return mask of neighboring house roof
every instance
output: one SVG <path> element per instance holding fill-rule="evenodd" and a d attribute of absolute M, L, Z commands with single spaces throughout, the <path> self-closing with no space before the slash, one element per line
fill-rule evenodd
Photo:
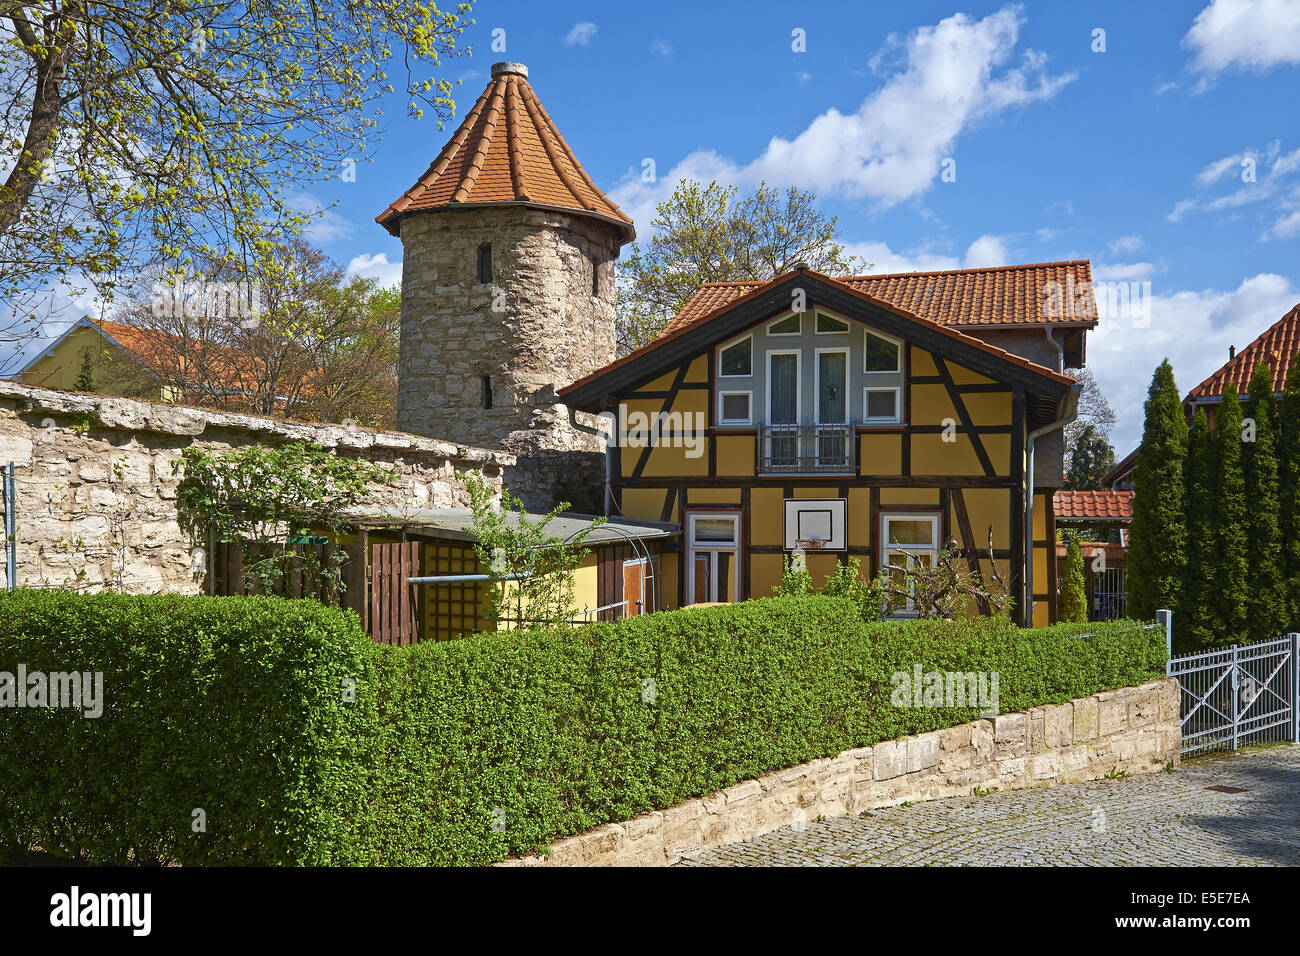
<path fill-rule="evenodd" d="M 838 279 L 842 283 L 913 314 L 945 325 L 963 328 L 1070 326 L 1095 326 L 1097 322 L 1089 259 L 986 268 L 857 276 Z M 661 335 L 667 336 L 703 320 L 722 306 L 766 284 L 761 282 L 729 282 L 704 284 L 677 316 L 668 323 Z M 1086 296 L 1089 304 L 1073 316 L 1052 315 L 1051 302 L 1053 289 Z"/>
<path fill-rule="evenodd" d="M 1273 391 L 1280 394 L 1284 389 L 1288 370 L 1300 352 L 1300 304 L 1297 304 L 1277 322 L 1190 392 L 1186 401 L 1212 401 L 1221 398 L 1228 384 L 1234 384 L 1243 395 L 1256 366 L 1262 361 L 1271 367 L 1273 378 Z"/>
<path fill-rule="evenodd" d="M 471 510 L 455 508 L 421 509 L 402 509 L 355 506 L 343 511 L 354 525 L 369 527 L 405 527 L 417 533 L 423 532 L 434 536 L 469 541 L 477 540 L 474 530 L 474 518 Z M 680 533 L 680 527 L 674 523 L 645 521 L 620 517 L 606 519 L 585 537 L 585 544 L 600 544 L 673 537 Z M 553 537 L 566 538 L 591 527 L 594 516 L 563 512 L 553 517 L 547 524 L 547 533 Z M 519 527 L 519 512 L 507 511 L 503 519 L 510 527 Z M 534 522 L 543 520 L 543 515 L 530 514 L 523 516 Z"/>
<path fill-rule="evenodd" d="M 375 219 L 394 235 L 400 235 L 400 218 L 409 213 L 454 208 L 467 204 L 521 203 L 591 216 L 616 225 L 624 243 L 636 237 L 632 221 L 592 181 L 565 142 L 528 82 L 526 66 L 516 63 L 494 63 L 490 83 L 426 173 Z"/>
<path fill-rule="evenodd" d="M 1111 468 L 1101 479 L 1101 483 L 1105 485 L 1111 485 L 1129 475 L 1135 468 L 1140 447 L 1140 445 Z"/>
<path fill-rule="evenodd" d="M 865 304 L 912 323 L 914 332 L 925 332 L 930 340 L 942 338 L 957 352 L 984 354 L 1001 367 L 1018 369 L 1058 396 L 1078 386 L 1076 380 L 944 324 L 917 315 L 896 304 L 885 301 L 846 283 L 805 267 L 749 289 L 721 304 L 688 325 L 683 325 L 559 390 L 558 395 L 578 407 L 590 404 L 602 386 L 601 380 L 608 378 L 611 389 L 621 387 L 633 378 L 642 365 L 656 367 L 681 358 L 681 352 L 704 347 L 739 330 L 757 314 L 760 320 L 789 309 L 790 295 L 778 292 L 789 283 L 806 283 L 809 300 L 834 308 L 825 298 L 848 299 L 846 305 Z"/>
<path fill-rule="evenodd" d="M 1059 490 L 1054 493 L 1053 508 L 1057 521 L 1094 521 L 1124 522 L 1132 520 L 1132 491 L 1097 491 Z"/>

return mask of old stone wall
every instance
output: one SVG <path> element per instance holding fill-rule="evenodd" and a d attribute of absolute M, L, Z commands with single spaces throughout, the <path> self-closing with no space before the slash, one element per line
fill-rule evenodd
<path fill-rule="evenodd" d="M 555 404 L 555 391 L 614 360 L 615 266 L 619 242 L 614 228 L 582 217 L 521 206 L 469 208 L 408 216 L 402 221 L 403 260 L 402 311 L 397 424 L 403 430 L 511 452 L 519 458 L 506 483 L 533 510 L 544 510 L 561 497 L 573 500 L 574 494 L 553 493 L 547 484 L 556 477 L 581 473 L 588 499 L 599 495 L 603 466 L 593 473 L 589 453 L 604 451 L 600 439 L 571 426 L 565 406 Z M 533 459 L 535 452 L 583 452 L 572 465 L 554 467 Z M 478 282 L 478 249 L 491 244 L 493 282 Z M 589 426 L 595 423 L 585 414 L 579 421 Z"/>
<path fill-rule="evenodd" d="M 993 791 L 1096 779 L 1119 769 L 1131 774 L 1156 772 L 1179 763 L 1181 735 L 1178 682 L 1170 678 L 1135 687 L 1108 691 L 1059 705 L 1049 705 L 850 751 L 769 774 L 670 808 L 594 829 L 552 844 L 549 856 L 511 859 L 502 865 L 667 865 L 700 850 L 754 837 L 784 826 L 902 803 L 969 795 L 977 788 Z"/>
<path fill-rule="evenodd" d="M 398 477 L 393 486 L 375 485 L 371 504 L 396 508 L 464 507 L 468 503 L 461 476 L 476 469 L 499 489 L 504 471 L 515 463 L 512 455 L 409 434 L 330 424 L 312 424 L 128 399 L 34 388 L 0 380 L 0 466 L 12 460 L 16 467 L 17 569 L 20 584 L 49 587 L 116 588 L 134 593 L 200 593 L 204 587 L 203 545 L 182 529 L 175 501 L 180 477 L 172 468 L 184 448 L 197 444 L 218 448 L 311 441 L 344 456 L 364 459 L 390 467 Z"/>

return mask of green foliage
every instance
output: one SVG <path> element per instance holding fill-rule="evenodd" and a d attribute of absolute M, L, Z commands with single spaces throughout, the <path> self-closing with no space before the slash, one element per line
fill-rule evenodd
<path fill-rule="evenodd" d="M 1298 352 L 1286 378 L 1279 416 L 1279 442 L 1278 446 L 1280 505 L 1280 528 L 1284 585 L 1286 591 L 1289 630 L 1300 629 L 1300 354 Z"/>
<path fill-rule="evenodd" d="M 1215 525 L 1217 470 L 1214 445 L 1206 411 L 1202 408 L 1196 412 L 1189 434 L 1185 478 L 1185 518 L 1187 549 L 1180 614 L 1174 619 L 1173 644 L 1178 653 L 1188 653 L 1213 648 L 1217 642 L 1217 614 L 1214 594 L 1217 564 L 1217 551 Z"/>
<path fill-rule="evenodd" d="M 1279 519 L 1279 475 L 1277 451 L 1276 408 L 1270 367 L 1262 361 L 1255 368 L 1249 383 L 1249 396 L 1245 411 L 1248 418 L 1254 423 L 1253 436 L 1248 431 L 1245 437 L 1254 439 L 1245 442 L 1243 464 L 1246 513 L 1247 547 L 1246 558 L 1250 576 L 1246 593 L 1247 639 L 1252 642 L 1273 639 L 1283 633 L 1287 624 L 1286 597 L 1283 584 L 1282 547 Z"/>
<path fill-rule="evenodd" d="M 9 848 L 32 846 L 98 860 L 124 862 L 133 848 L 140 862 L 330 864 L 482 864 L 541 848 L 560 837 L 843 750 L 974 720 L 975 708 L 901 708 L 891 705 L 892 674 L 913 669 L 998 673 L 1002 713 L 1139 684 L 1164 675 L 1164 638 L 1129 621 L 1078 625 L 1021 631 L 1005 619 L 866 623 L 844 599 L 782 598 L 646 615 L 579 628 L 487 633 L 460 640 L 398 647 L 369 644 L 353 615 L 309 602 L 234 598 L 85 596 L 21 591 L 0 597 L 0 660 L 46 669 L 104 670 L 108 710 L 96 721 L 58 711 L 9 711 L 0 722 L 0 841 Z M 207 810 L 208 833 L 190 832 L 194 808 Z M 355 701 L 339 692 L 355 679 Z"/>
<path fill-rule="evenodd" d="M 828 577 L 821 593 L 827 597 L 847 599 L 857 607 L 859 615 L 864 621 L 875 621 L 881 619 L 885 609 L 884 583 L 886 578 L 883 572 L 870 582 L 862 580 L 860 561 L 858 557 L 850 557 L 846 560 L 837 562 L 835 569 Z"/>
<path fill-rule="evenodd" d="M 1069 469 L 1065 477 L 1065 487 L 1077 490 L 1100 490 L 1102 487 L 1101 478 L 1114 466 L 1115 460 L 1113 448 L 1102 434 L 1092 425 L 1086 425 L 1080 433 L 1072 449 Z"/>
<path fill-rule="evenodd" d="M 73 387 L 74 391 L 90 393 L 95 391 L 95 386 L 90 351 L 86 350 L 83 354 L 81 367 Z"/>
<path fill-rule="evenodd" d="M 1217 632 L 1215 641 L 1222 645 L 1244 642 L 1248 629 L 1247 593 L 1250 579 L 1248 529 L 1248 507 L 1243 466 L 1243 415 L 1235 385 L 1228 384 L 1217 411 L 1213 437 L 1215 450 L 1214 541 L 1216 546 L 1213 596 Z"/>
<path fill-rule="evenodd" d="M 174 468 L 184 473 L 178 487 L 178 508 L 182 520 L 199 541 L 210 531 L 218 542 L 285 545 L 292 539 L 315 533 L 336 534 L 348 527 L 346 509 L 362 503 L 370 494 L 369 484 L 393 481 L 392 470 L 361 459 L 345 458 L 326 451 L 320 445 L 297 442 L 279 446 L 251 445 L 231 450 L 216 450 L 195 445 L 184 449 Z M 268 590 L 292 571 L 296 562 L 313 559 L 311 551 L 304 554 L 281 546 L 244 567 L 250 583 Z M 338 565 L 304 569 L 336 585 L 340 578 Z M 341 559 L 344 552 L 333 552 Z"/>
<path fill-rule="evenodd" d="M 1177 612 L 1181 599 L 1186 541 L 1183 500 L 1184 486 L 1183 470 L 1186 454 L 1187 426 L 1171 365 L 1166 358 L 1155 371 L 1146 401 L 1143 439 L 1138 453 L 1128 556 L 1127 593 L 1128 613 L 1137 619 L 1152 620 L 1157 609 L 1168 608 Z"/>
<path fill-rule="evenodd" d="M 367 810 L 364 798 L 375 718 L 374 695 L 345 700 L 348 681 L 366 690 L 373 647 L 354 615 L 304 600 L 71 593 L 63 590 L 19 590 L 0 596 L 0 669 L 14 674 L 20 661 L 31 672 L 103 672 L 103 713 L 94 719 L 72 709 L 5 709 L 0 712 L 0 853 L 39 846 L 49 853 L 97 863 L 264 864 L 330 865 L 345 862 Z M 195 809 L 205 815 L 206 832 L 195 832 Z"/>
<path fill-rule="evenodd" d="M 816 209 L 816 195 L 792 186 L 783 192 L 762 182 L 754 194 L 738 198 L 736 188 L 712 182 L 706 187 L 692 180 L 679 183 L 671 196 L 657 206 L 650 241 L 633 245 L 620 272 L 617 344 L 620 355 L 652 341 L 704 283 L 716 281 L 769 280 L 789 270 L 796 261 L 804 261 L 814 269 L 830 275 L 844 275 L 866 264 L 847 254 L 838 238 L 838 217 L 827 217 Z"/>
<path fill-rule="evenodd" d="M 569 502 L 561 502 L 545 515 L 530 519 L 521 501 L 505 490 L 498 506 L 493 489 L 477 473 L 466 476 L 466 485 L 470 495 L 476 555 L 490 577 L 489 596 L 490 605 L 485 616 L 495 627 L 505 624 L 518 628 L 546 627 L 574 621 L 580 611 L 574 603 L 575 571 L 589 551 L 582 544 L 605 519 L 600 517 L 569 538 L 552 535 L 547 529 L 556 516 L 569 508 Z"/>
<path fill-rule="evenodd" d="M 811 574 L 808 570 L 805 555 L 797 552 L 783 557 L 783 574 L 781 583 L 773 590 L 774 596 L 781 597 L 794 597 L 810 595 L 816 593 L 813 588 Z"/>
<path fill-rule="evenodd" d="M 1062 578 L 1058 616 L 1060 621 L 1071 623 L 1083 623 L 1087 621 L 1087 610 L 1086 588 L 1084 574 L 1084 559 L 1078 540 L 1072 540 L 1068 543 Z"/>

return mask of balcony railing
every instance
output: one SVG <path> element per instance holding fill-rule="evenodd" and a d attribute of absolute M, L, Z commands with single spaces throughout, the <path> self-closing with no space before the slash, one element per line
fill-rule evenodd
<path fill-rule="evenodd" d="M 854 426 L 850 424 L 814 424 L 810 425 L 765 425 L 758 428 L 759 444 L 758 468 L 760 474 L 852 474 L 855 470 L 855 449 Z"/>

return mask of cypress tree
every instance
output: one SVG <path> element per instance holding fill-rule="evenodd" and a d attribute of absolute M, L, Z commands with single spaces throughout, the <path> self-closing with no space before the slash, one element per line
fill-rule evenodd
<path fill-rule="evenodd" d="M 1072 622 L 1081 623 L 1087 621 L 1086 586 L 1084 576 L 1084 560 L 1077 538 L 1072 537 L 1069 541 L 1063 570 L 1058 617 L 1061 622 Z"/>
<path fill-rule="evenodd" d="M 1181 654 L 1207 649 L 1214 645 L 1216 638 L 1214 591 L 1217 547 L 1215 540 L 1214 508 L 1217 467 L 1214 462 L 1214 447 L 1205 409 L 1198 409 L 1189 432 L 1185 470 L 1185 523 L 1187 538 L 1187 559 L 1185 567 L 1180 618 L 1174 622 L 1174 648 Z"/>
<path fill-rule="evenodd" d="M 1183 500 L 1183 470 L 1186 453 L 1187 426 L 1170 363 L 1166 358 L 1155 371 L 1145 405 L 1144 433 L 1137 457 L 1126 590 L 1128 616 L 1149 621 L 1161 607 L 1176 611 L 1181 601 L 1186 541 Z"/>
<path fill-rule="evenodd" d="M 1216 646 L 1244 642 L 1247 634 L 1247 591 L 1249 586 L 1248 543 L 1248 514 L 1243 466 L 1243 415 L 1236 386 L 1228 384 L 1217 412 L 1214 430 L 1215 466 L 1214 536 L 1216 547 L 1213 597 L 1216 609 Z"/>
<path fill-rule="evenodd" d="M 1298 352 L 1286 378 L 1279 416 L 1279 441 L 1280 533 L 1282 552 L 1283 582 L 1287 597 L 1288 615 L 1285 625 L 1289 631 L 1300 630 L 1300 352 Z"/>
<path fill-rule="evenodd" d="M 1282 632 L 1286 622 L 1279 516 L 1279 479 L 1276 432 L 1276 411 L 1271 368 L 1262 361 L 1255 368 L 1249 383 L 1246 415 L 1253 423 L 1253 436 L 1247 428 L 1243 448 L 1243 467 L 1247 513 L 1247 559 L 1250 576 L 1246 602 L 1248 639 L 1253 642 L 1275 638 Z"/>

